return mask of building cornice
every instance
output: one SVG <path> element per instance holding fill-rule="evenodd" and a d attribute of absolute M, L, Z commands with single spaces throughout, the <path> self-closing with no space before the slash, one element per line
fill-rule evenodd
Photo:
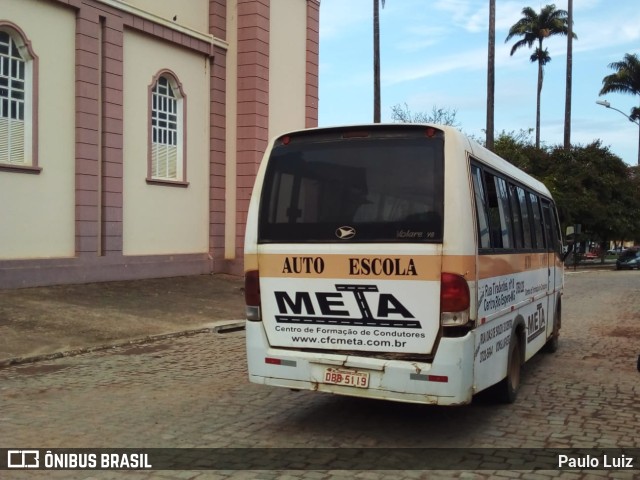
<path fill-rule="evenodd" d="M 127 3 L 120 0 L 95 0 L 98 2 L 109 6 L 116 9 L 146 20 L 150 21 L 186 35 L 198 40 L 206 42 L 212 45 L 212 47 L 218 47 L 227 50 L 229 46 L 226 41 L 207 33 L 203 33 L 176 23 Z"/>

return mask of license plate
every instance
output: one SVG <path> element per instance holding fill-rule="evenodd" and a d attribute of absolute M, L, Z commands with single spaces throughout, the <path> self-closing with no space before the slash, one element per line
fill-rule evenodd
<path fill-rule="evenodd" d="M 324 378 L 324 383 L 331 384 L 349 386 L 360 388 L 368 388 L 369 382 L 369 373 L 350 370 L 338 369 L 331 367 L 325 369 Z"/>

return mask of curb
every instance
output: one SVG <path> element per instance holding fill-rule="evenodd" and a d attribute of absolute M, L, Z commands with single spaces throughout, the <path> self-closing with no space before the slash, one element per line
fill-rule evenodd
<path fill-rule="evenodd" d="M 605 264 L 605 265 L 580 266 L 578 266 L 575 270 L 573 266 L 565 266 L 565 274 L 576 273 L 582 273 L 596 271 L 616 271 L 615 265 L 610 265 Z"/>
<path fill-rule="evenodd" d="M 141 345 L 172 338 L 186 337 L 204 333 L 216 333 L 220 334 L 229 333 L 240 331 L 245 329 L 245 321 L 234 320 L 216 322 L 210 326 L 201 328 L 148 336 L 129 340 L 89 347 L 85 347 L 39 355 L 23 357 L 14 357 L 6 359 L 0 359 L 0 369 L 6 368 L 12 366 L 81 355 L 83 354 L 125 347 L 135 345 Z"/>

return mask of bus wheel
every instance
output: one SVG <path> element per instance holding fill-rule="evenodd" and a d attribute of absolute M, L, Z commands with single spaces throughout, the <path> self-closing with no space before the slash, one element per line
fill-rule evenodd
<path fill-rule="evenodd" d="M 507 365 L 507 375 L 501 382 L 496 385 L 496 394 L 497 400 L 503 403 L 513 403 L 517 396 L 520 386 L 522 361 L 521 356 L 521 346 L 519 336 L 513 331 L 509 347 L 509 353 Z"/>
<path fill-rule="evenodd" d="M 560 313 L 560 308 L 556 309 L 556 314 L 554 318 L 554 325 L 552 334 L 547 341 L 542 350 L 546 353 L 554 353 L 558 350 L 559 344 L 559 335 Z"/>

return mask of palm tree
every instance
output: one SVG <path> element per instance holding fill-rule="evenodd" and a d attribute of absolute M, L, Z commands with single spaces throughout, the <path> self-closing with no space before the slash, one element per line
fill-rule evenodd
<path fill-rule="evenodd" d="M 637 54 L 625 54 L 624 59 L 618 62 L 613 62 L 608 67 L 617 71 L 607 76 L 603 80 L 603 86 L 599 94 L 602 95 L 609 93 L 626 93 L 634 95 L 640 95 L 640 59 Z M 636 114 L 640 113 L 639 108 L 632 109 L 632 113 Z"/>
<path fill-rule="evenodd" d="M 540 148 L 540 102 L 544 70 L 543 66 L 551 60 L 547 49 L 542 48 L 544 38 L 556 35 L 569 35 L 568 20 L 568 11 L 556 9 L 555 5 L 551 4 L 542 8 L 539 14 L 530 7 L 525 7 L 522 11 L 523 17 L 511 27 L 505 42 L 516 36 L 522 38 L 513 45 L 510 54 L 512 55 L 520 48 L 526 46 L 531 48 L 537 40 L 536 49 L 530 57 L 531 62 L 538 62 L 538 73 L 536 119 L 536 148 Z M 576 34 L 572 34 L 573 38 L 577 38 Z"/>
<path fill-rule="evenodd" d="M 490 0 L 489 5 L 489 23 L 488 46 L 487 90 L 487 108 L 486 131 L 486 147 L 493 152 L 494 146 L 494 121 L 495 99 L 495 0 Z"/>
<path fill-rule="evenodd" d="M 617 71 L 603 78 L 603 86 L 599 94 L 602 95 L 609 93 L 623 93 L 635 95 L 640 95 L 640 59 L 637 54 L 625 54 L 623 61 L 613 62 L 608 66 Z M 633 107 L 628 118 L 632 121 L 637 121 L 640 125 L 640 107 Z M 638 165 L 640 166 L 640 132 L 639 137 Z"/>
<path fill-rule="evenodd" d="M 379 0 L 373 0 L 373 9 L 374 13 L 373 18 L 374 42 L 374 123 L 380 123 L 381 119 L 381 105 L 380 82 L 380 51 L 379 28 Z M 383 8 L 385 4 L 385 0 L 380 0 Z"/>
<path fill-rule="evenodd" d="M 572 93 L 572 76 L 573 42 L 573 0 L 568 0 L 568 24 L 567 47 L 566 81 L 565 108 L 564 141 L 564 149 L 568 151 L 571 146 L 571 115 Z"/>

